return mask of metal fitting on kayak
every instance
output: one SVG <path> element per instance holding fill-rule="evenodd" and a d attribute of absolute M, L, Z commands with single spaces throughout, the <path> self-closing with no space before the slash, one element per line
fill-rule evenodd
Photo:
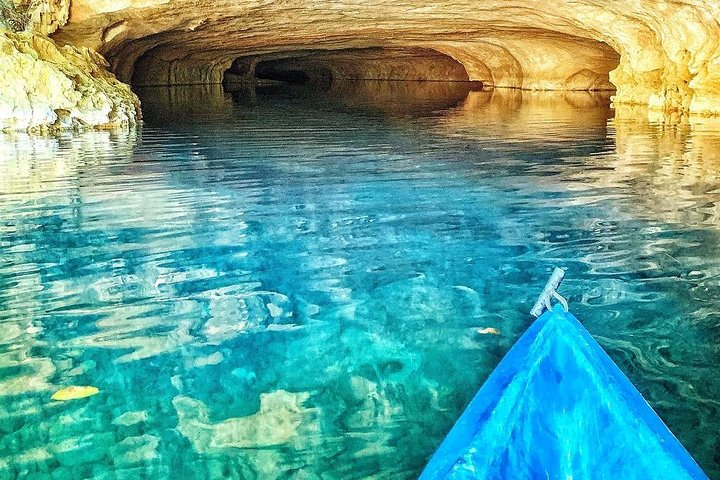
<path fill-rule="evenodd" d="M 551 276 L 530 312 L 533 316 L 537 318 L 543 313 L 545 309 L 550 310 L 552 309 L 551 298 L 554 298 L 560 302 L 566 312 L 568 309 L 568 302 L 557 291 L 565 275 L 565 271 L 560 268 L 555 268 Z"/>

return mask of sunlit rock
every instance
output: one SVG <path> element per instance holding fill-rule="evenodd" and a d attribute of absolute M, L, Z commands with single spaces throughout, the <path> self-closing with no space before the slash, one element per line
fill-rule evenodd
<path fill-rule="evenodd" d="M 45 37 L 31 33 L 15 33 L 0 30 L 0 92 L 0 130 L 31 130 L 58 129 L 93 126 L 106 127 L 134 125 L 139 117 L 139 102 L 128 86 L 121 83 L 105 68 L 106 64 L 101 56 L 91 50 L 74 48 L 70 46 L 60 47 L 53 41 Z"/>
<path fill-rule="evenodd" d="M 537 90 L 615 90 L 614 104 L 640 104 L 662 112 L 720 113 L 720 28 L 715 20 L 720 14 L 720 3 L 716 0 L 693 3 L 552 0 L 544 3 L 495 1 L 430 3 L 378 1 L 328 6 L 249 3 L 225 0 L 200 4 L 189 0 L 130 0 L 122 3 L 91 0 L 42 0 L 30 13 L 25 34 L 1 33 L 3 57 L 0 79 L 5 78 L 0 113 L 0 128 L 11 129 L 123 125 L 133 124 L 140 114 L 137 99 L 106 70 L 104 61 L 95 51 L 108 58 L 110 68 L 123 82 L 147 85 L 219 84 L 224 78 L 241 81 L 286 76 L 318 80 L 327 84 L 332 79 L 475 80 L 488 87 L 507 87 Z M 68 49 L 59 49 L 44 35 L 51 35 Z"/>
<path fill-rule="evenodd" d="M 638 2 L 585 0 L 581 1 L 557 0 L 542 2 L 484 0 L 480 2 L 391 2 L 386 0 L 327 5 L 221 1 L 201 3 L 188 0 L 132 0 L 122 3 L 91 0 L 73 0 L 69 24 L 54 36 L 61 42 L 91 47 L 105 55 L 120 78 L 129 82 L 135 74 L 143 84 L 217 83 L 238 57 L 304 59 L 337 72 L 347 72 L 346 64 L 357 74 L 406 75 L 396 69 L 383 71 L 376 60 L 367 61 L 367 49 L 382 49 L 387 59 L 420 49 L 437 52 L 462 64 L 470 80 L 479 80 L 489 85 L 538 89 L 597 90 L 617 87 L 616 104 L 639 103 L 661 110 L 677 109 L 703 113 L 718 113 L 720 45 L 720 28 L 715 20 L 720 14 L 720 3 L 715 0 L 695 2 Z M 414 72 L 437 68 L 425 57 L 407 61 Z M 335 54 L 317 53 L 344 49 L 344 59 L 354 58 L 354 63 L 331 57 Z"/>

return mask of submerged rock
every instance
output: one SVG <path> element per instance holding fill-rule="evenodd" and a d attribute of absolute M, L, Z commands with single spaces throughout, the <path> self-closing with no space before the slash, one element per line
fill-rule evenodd
<path fill-rule="evenodd" d="M 477 330 L 478 334 L 485 335 L 489 335 L 487 334 L 494 335 L 500 335 L 500 331 L 497 329 L 493 327 L 487 327 L 483 328 L 480 328 Z"/>
<path fill-rule="evenodd" d="M 120 82 L 106 69 L 107 63 L 100 55 L 86 48 L 80 49 L 69 46 L 60 47 L 51 39 L 35 33 L 17 33 L 0 30 L 0 83 L 2 90 L 0 97 L 0 130 L 28 130 L 37 131 L 87 127 L 115 127 L 135 125 L 140 116 L 140 102 L 127 85 Z"/>
<path fill-rule="evenodd" d="M 112 421 L 112 425 L 124 426 L 128 427 L 140 423 L 146 422 L 149 417 L 147 411 L 129 411 L 120 415 Z"/>
<path fill-rule="evenodd" d="M 281 390 L 260 395 L 260 408 L 257 413 L 243 417 L 229 418 L 216 423 L 211 421 L 208 407 L 200 401 L 186 396 L 176 396 L 172 402 L 177 412 L 179 422 L 178 429 L 193 445 L 198 453 L 211 453 L 227 448 L 263 448 L 285 444 L 298 434 L 298 430 L 303 422 L 311 422 L 313 410 L 302 405 L 310 396 L 306 393 L 293 393 Z"/>
<path fill-rule="evenodd" d="M 154 435 L 144 434 L 143 435 L 134 437 L 128 437 L 112 446 L 110 451 L 115 465 L 124 467 L 132 465 L 143 464 L 158 457 L 157 450 L 160 442 L 160 438 Z"/>

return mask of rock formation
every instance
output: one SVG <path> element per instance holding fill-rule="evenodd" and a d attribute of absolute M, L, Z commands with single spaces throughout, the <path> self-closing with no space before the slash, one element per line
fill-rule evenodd
<path fill-rule="evenodd" d="M 135 124 L 140 114 L 139 101 L 127 85 L 120 82 L 107 69 L 108 65 L 104 58 L 91 49 L 68 46 L 61 47 L 46 36 L 67 22 L 70 0 L 36 0 L 28 5 L 23 3 L 14 4 L 4 0 L 0 5 L 0 63 L 0 130 L 44 130 L 63 129 L 84 126 L 109 127 Z"/>
<path fill-rule="evenodd" d="M 354 0 L 347 2 L 270 1 L 196 0 L 34 0 L 39 4 L 32 16 L 31 31 L 51 35 L 58 44 L 94 50 L 106 57 L 112 70 L 122 81 L 140 86 L 221 82 L 228 68 L 232 75 L 253 77 L 256 64 L 271 70 L 311 76 L 323 71 L 334 77 L 433 79 L 445 73 L 453 80 L 465 78 L 482 82 L 487 87 L 509 87 L 540 90 L 603 90 L 616 88 L 615 104 L 646 104 L 653 110 L 720 115 L 720 0 L 637 1 L 611 0 L 499 0 L 430 2 L 426 1 Z M 119 123 L 129 121 L 135 100 L 123 90 L 105 117 L 89 123 Z M 84 97 L 94 98 L 95 92 L 78 87 Z M 102 74 L 100 82 L 109 82 L 118 93 L 121 89 Z M 13 97 L 18 95 L 15 87 L 7 87 Z M 95 56 L 79 53 L 97 63 Z M 5 106 L 0 117 L 9 117 Z M 125 97 L 122 109 L 118 98 Z M 62 106 L 50 110 L 67 110 Z M 95 89 L 107 93 L 108 88 Z"/>
<path fill-rule="evenodd" d="M 0 32 L 0 129 L 60 129 L 87 126 L 103 127 L 134 124 L 139 114 L 139 102 L 128 86 L 118 81 L 106 68 L 107 64 L 99 54 L 87 48 L 78 49 L 68 46 L 60 47 L 47 37 L 31 33 Z"/>

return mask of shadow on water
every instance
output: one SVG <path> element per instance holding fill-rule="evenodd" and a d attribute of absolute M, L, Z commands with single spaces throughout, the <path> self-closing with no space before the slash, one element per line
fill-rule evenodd
<path fill-rule="evenodd" d="M 139 90 L 148 123 L 161 124 L 171 119 L 175 121 L 195 115 L 229 113 L 228 107 L 231 101 L 238 108 L 260 108 L 284 103 L 284 107 L 327 109 L 336 112 L 368 113 L 386 116 L 421 116 L 460 107 L 471 115 L 481 111 L 493 116 L 494 124 L 498 115 L 504 117 L 511 116 L 518 112 L 529 113 L 528 107 L 534 108 L 534 114 L 542 113 L 551 120 L 563 121 L 566 114 L 573 111 L 577 114 L 575 120 L 582 124 L 603 123 L 611 116 L 609 92 L 530 92 L 513 89 L 481 90 L 475 82 L 391 81 L 344 81 L 334 81 L 327 89 L 318 89 L 310 85 L 293 85 L 284 83 L 215 85 L 145 88 Z"/>
<path fill-rule="evenodd" d="M 166 478 L 182 470 L 184 478 L 414 478 L 488 373 L 529 324 L 527 312 L 553 264 L 569 268 L 565 290 L 576 313 L 656 409 L 710 476 L 718 476 L 720 285 L 720 126 L 711 120 L 672 124 L 653 123 L 636 113 L 609 109 L 607 98 L 586 93 L 530 93 L 513 90 L 473 91 L 469 85 L 407 82 L 356 82 L 332 85 L 326 93 L 276 87 L 225 92 L 219 87 L 152 88 L 141 91 L 147 122 L 136 132 L 87 132 L 40 138 L 17 133 L 0 139 L 0 478 Z M 59 404 L 48 399 L 55 389 L 72 384 L 98 385 L 102 393 L 82 401 Z M 485 326 L 499 329 L 500 336 L 477 333 Z"/>

